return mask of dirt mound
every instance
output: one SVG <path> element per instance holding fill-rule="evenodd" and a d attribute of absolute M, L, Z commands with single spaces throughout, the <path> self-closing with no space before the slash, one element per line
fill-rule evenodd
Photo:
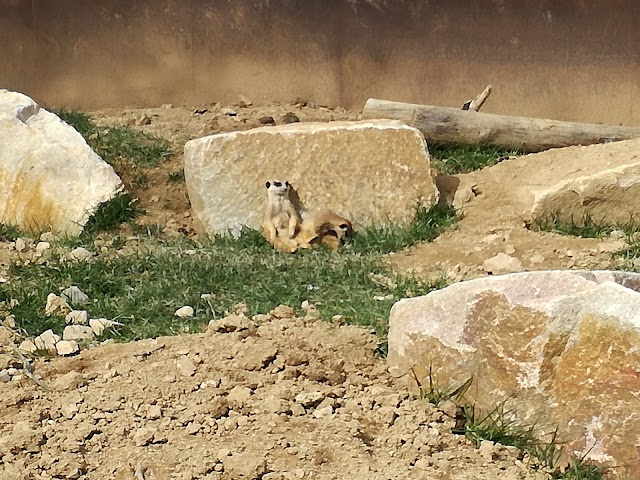
<path fill-rule="evenodd" d="M 289 308 L 281 307 L 252 321 L 240 314 L 213 322 L 205 333 L 94 347 L 73 358 L 36 359 L 34 367 L 49 389 L 43 390 L 27 377 L 0 384 L 0 478 L 123 479 L 234 479 L 243 478 L 394 479 L 405 478 L 448 479 L 530 479 L 546 477 L 527 468 L 514 449 L 488 443 L 477 450 L 466 438 L 450 433 L 455 419 L 422 400 L 412 398 L 387 373 L 384 360 L 375 356 L 377 337 L 361 327 L 335 325 L 316 320 L 313 314 L 297 319 Z"/>

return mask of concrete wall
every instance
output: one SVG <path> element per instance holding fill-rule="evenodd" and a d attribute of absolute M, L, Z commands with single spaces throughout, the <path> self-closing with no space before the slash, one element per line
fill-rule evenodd
<path fill-rule="evenodd" d="M 491 83 L 496 88 L 482 111 L 640 126 L 640 109 L 633 100 L 640 98 L 640 2 L 634 0 L 141 0 L 0 0 L 0 86 L 25 92 L 42 104 L 90 109 L 109 106 L 155 106 L 163 103 L 188 104 L 236 100 L 241 93 L 255 101 L 287 101 L 304 96 L 317 103 L 360 108 L 368 97 L 453 106 L 459 106 Z"/>

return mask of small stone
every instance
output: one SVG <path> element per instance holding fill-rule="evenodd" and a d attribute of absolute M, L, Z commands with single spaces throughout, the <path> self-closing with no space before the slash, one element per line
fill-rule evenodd
<path fill-rule="evenodd" d="M 156 429 L 152 427 L 142 427 L 137 430 L 133 436 L 133 440 L 136 446 L 145 446 L 152 442 L 156 433 Z"/>
<path fill-rule="evenodd" d="M 77 325 L 87 325 L 88 321 L 88 312 L 83 310 L 73 310 L 67 314 L 64 321 L 68 324 Z"/>
<path fill-rule="evenodd" d="M 15 250 L 21 253 L 23 253 L 27 251 L 28 247 L 25 240 L 21 238 L 17 238 L 15 242 Z"/>
<path fill-rule="evenodd" d="M 96 319 L 89 319 L 89 325 L 95 335 L 98 336 L 102 335 L 105 329 L 118 326 L 123 326 L 123 324 L 119 322 L 108 320 L 104 318 L 100 318 Z"/>
<path fill-rule="evenodd" d="M 162 109 L 169 109 L 173 108 L 173 105 L 171 104 L 163 104 L 159 107 Z"/>
<path fill-rule="evenodd" d="M 298 116 L 292 112 L 287 112 L 283 117 L 282 122 L 286 124 L 300 122 L 300 120 Z"/>
<path fill-rule="evenodd" d="M 622 240 L 616 240 L 614 241 L 602 243 L 598 245 L 597 249 L 599 253 L 613 253 L 624 249 L 628 247 L 627 243 Z"/>
<path fill-rule="evenodd" d="M 244 105 L 245 106 L 249 106 L 253 105 L 251 100 L 247 97 L 243 95 L 239 95 L 239 97 L 240 103 Z"/>
<path fill-rule="evenodd" d="M 58 355 L 65 356 L 71 355 L 79 352 L 79 348 L 77 342 L 73 340 L 67 341 L 69 340 L 62 340 L 57 342 L 55 346 Z"/>
<path fill-rule="evenodd" d="M 199 422 L 195 421 L 193 421 L 188 424 L 185 429 L 186 433 L 190 435 L 194 435 L 198 433 L 202 428 L 202 426 Z"/>
<path fill-rule="evenodd" d="M 45 232 L 40 235 L 40 241 L 43 242 L 47 242 L 52 243 L 58 240 L 58 236 L 57 238 L 52 232 Z"/>
<path fill-rule="evenodd" d="M 48 293 L 45 309 L 45 315 L 50 316 L 54 314 L 61 315 L 65 315 L 72 310 L 68 304 L 65 299 L 53 293 Z"/>
<path fill-rule="evenodd" d="M 275 121 L 273 117 L 271 116 L 264 116 L 258 119 L 259 123 L 263 125 L 271 125 L 275 124 Z"/>
<path fill-rule="evenodd" d="M 508 255 L 510 255 L 514 254 L 516 250 L 514 246 L 513 245 L 509 245 L 505 247 L 504 252 L 505 253 Z"/>
<path fill-rule="evenodd" d="M 224 107 L 221 109 L 221 113 L 224 115 L 231 116 L 236 116 L 238 112 L 233 109 L 228 107 Z"/>
<path fill-rule="evenodd" d="M 332 415 L 333 413 L 333 406 L 329 405 L 321 408 L 318 408 L 312 412 L 314 417 L 319 419 L 328 417 Z"/>
<path fill-rule="evenodd" d="M 483 262 L 483 267 L 486 272 L 494 274 L 502 274 L 506 273 L 519 272 L 523 270 L 520 260 L 501 252 L 495 256 Z"/>
<path fill-rule="evenodd" d="M 13 375 L 10 375 L 8 370 L 6 369 L 2 370 L 0 370 L 0 382 L 6 383 L 10 381 L 12 376 Z"/>
<path fill-rule="evenodd" d="M 73 285 L 61 291 L 61 295 L 67 302 L 76 306 L 81 305 L 87 304 L 89 301 L 89 297 L 84 293 L 77 287 L 77 286 Z"/>
<path fill-rule="evenodd" d="M 317 392 L 304 392 L 297 395 L 294 400 L 297 403 L 301 404 L 304 408 L 314 407 L 320 404 L 324 399 L 325 395 L 320 392 L 316 391 Z"/>
<path fill-rule="evenodd" d="M 541 255 L 537 254 L 532 256 L 531 256 L 529 261 L 530 261 L 531 264 L 539 264 L 544 262 L 545 261 L 545 257 Z"/>
<path fill-rule="evenodd" d="M 189 318 L 193 317 L 194 313 L 194 309 L 190 306 L 183 306 L 175 311 L 175 316 L 176 316 L 180 318 Z"/>
<path fill-rule="evenodd" d="M 94 333 L 91 327 L 82 325 L 67 325 L 63 331 L 63 335 L 62 336 L 63 340 L 81 340 L 90 340 L 94 339 Z"/>
<path fill-rule="evenodd" d="M 52 352 L 56 352 L 56 345 L 61 339 L 59 335 L 54 334 L 50 328 L 38 336 L 34 338 L 34 343 L 39 350 L 47 350 Z"/>
<path fill-rule="evenodd" d="M 79 262 L 86 261 L 93 256 L 93 253 L 83 247 L 75 247 L 69 254 L 69 258 Z"/>
<path fill-rule="evenodd" d="M 37 243 L 35 248 L 36 252 L 41 253 L 47 250 L 51 247 L 51 244 L 49 242 L 45 242 L 41 241 Z"/>
<path fill-rule="evenodd" d="M 267 464 L 265 456 L 251 453 L 237 453 L 235 454 L 224 457 L 222 461 L 224 467 L 224 471 L 228 478 L 253 480 L 258 479 L 263 477 L 267 470 Z"/>
<path fill-rule="evenodd" d="M 480 454 L 484 459 L 489 461 L 492 460 L 495 446 L 495 442 L 487 440 L 483 440 L 480 444 L 479 449 L 478 449 Z"/>
<path fill-rule="evenodd" d="M 230 390 L 228 394 L 227 399 L 230 404 L 240 405 L 244 405 L 248 401 L 251 396 L 251 391 L 249 388 L 241 386 L 236 386 Z"/>
<path fill-rule="evenodd" d="M 142 113 L 140 116 L 136 121 L 136 125 L 140 126 L 144 126 L 149 125 L 152 123 L 151 117 L 150 117 L 146 114 Z"/>
<path fill-rule="evenodd" d="M 86 377 L 78 372 L 73 371 L 59 377 L 55 380 L 54 385 L 55 389 L 59 391 L 63 391 L 74 390 L 82 386 L 86 385 L 87 381 Z"/>
<path fill-rule="evenodd" d="M 160 406 L 156 405 L 153 405 L 149 407 L 145 416 L 148 419 L 152 420 L 159 419 L 162 415 L 162 411 Z"/>
<path fill-rule="evenodd" d="M 29 353 L 33 353 L 37 351 L 37 348 L 33 341 L 29 340 L 25 340 L 18 346 L 19 350 Z"/>
<path fill-rule="evenodd" d="M 176 364 L 179 372 L 184 376 L 189 377 L 195 375 L 196 368 L 193 362 L 186 356 L 182 356 L 177 360 Z"/>

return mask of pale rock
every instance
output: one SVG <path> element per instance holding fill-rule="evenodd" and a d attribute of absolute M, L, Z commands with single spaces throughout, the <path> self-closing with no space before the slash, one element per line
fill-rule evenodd
<path fill-rule="evenodd" d="M 304 392 L 297 395 L 294 399 L 295 402 L 301 404 L 304 408 L 314 407 L 320 404 L 324 400 L 325 396 L 322 392 L 317 391 L 313 392 Z"/>
<path fill-rule="evenodd" d="M 506 254 L 506 253 L 501 252 L 493 257 L 488 259 L 483 262 L 483 267 L 485 271 L 496 275 L 507 273 L 519 272 L 523 270 L 523 267 L 519 259 Z"/>
<path fill-rule="evenodd" d="M 5 383 L 9 382 L 10 381 L 12 376 L 7 369 L 3 369 L 5 370 L 0 370 L 0 382 Z"/>
<path fill-rule="evenodd" d="M 482 440 L 478 449 L 481 456 L 488 461 L 492 461 L 495 447 L 495 442 L 487 440 Z"/>
<path fill-rule="evenodd" d="M 153 405 L 149 407 L 145 416 L 147 419 L 154 420 L 159 419 L 162 415 L 162 410 L 160 406 L 157 405 Z"/>
<path fill-rule="evenodd" d="M 472 376 L 474 384 L 467 392 L 467 400 L 486 412 L 496 407 L 496 403 L 509 398 L 507 406 L 523 424 L 560 425 L 560 436 L 557 440 L 566 450 L 592 460 L 630 466 L 629 478 L 640 478 L 640 453 L 635 446 L 640 434 L 640 378 L 636 373 L 640 364 L 640 274 L 609 271 L 539 271 L 487 277 L 455 284 L 422 297 L 403 299 L 394 305 L 390 314 L 388 341 L 389 347 L 388 362 L 391 372 L 398 377 L 413 371 L 422 384 L 428 384 L 429 372 L 444 386 L 459 386 Z"/>
<path fill-rule="evenodd" d="M 45 308 L 45 315 L 50 316 L 54 314 L 59 315 L 65 315 L 72 310 L 68 304 L 65 299 L 53 293 L 49 293 L 47 297 Z"/>
<path fill-rule="evenodd" d="M 123 184 L 110 166 L 97 155 L 75 129 L 59 119 L 56 115 L 41 108 L 30 98 L 19 93 L 0 89 L 0 163 L 3 173 L 0 183 L 0 224 L 15 225 L 23 229 L 37 231 L 47 230 L 73 236 L 80 234 L 85 224 L 98 205 L 111 199 L 123 189 Z"/>
<path fill-rule="evenodd" d="M 57 342 L 55 346 L 58 355 L 65 356 L 72 355 L 79 352 L 79 346 L 75 340 L 62 340 Z"/>
<path fill-rule="evenodd" d="M 196 371 L 196 367 L 192 361 L 186 356 L 181 356 L 176 363 L 178 370 L 183 376 L 189 377 L 194 375 Z"/>
<path fill-rule="evenodd" d="M 229 107 L 224 107 L 221 109 L 221 113 L 224 115 L 231 116 L 235 116 L 237 115 L 237 111 Z"/>
<path fill-rule="evenodd" d="M 249 400 L 251 396 L 251 389 L 239 385 L 232 388 L 227 395 L 227 399 L 230 404 L 240 406 L 246 404 Z"/>
<path fill-rule="evenodd" d="M 68 254 L 70 259 L 75 261 L 82 262 L 86 261 L 92 257 L 93 253 L 83 247 L 76 247 Z"/>
<path fill-rule="evenodd" d="M 194 313 L 194 309 L 190 306 L 183 306 L 175 311 L 175 316 L 176 316 L 180 318 L 189 318 L 193 317 Z"/>
<path fill-rule="evenodd" d="M 19 350 L 29 353 L 33 353 L 38 350 L 37 349 L 37 348 L 33 341 L 29 340 L 25 340 L 18 346 Z"/>
<path fill-rule="evenodd" d="M 17 238 L 15 242 L 15 250 L 18 252 L 23 253 L 27 251 L 28 250 L 28 246 L 26 242 L 23 238 Z M 1 95 L 1 90 L 0 93 Z"/>
<path fill-rule="evenodd" d="M 539 254 L 534 254 L 536 255 L 531 256 L 529 260 L 531 264 L 539 264 L 544 262 L 545 261 L 545 257 L 544 256 Z"/>
<path fill-rule="evenodd" d="M 133 440 L 136 446 L 145 446 L 153 442 L 155 436 L 158 430 L 154 427 L 142 427 L 137 429 L 133 435 Z"/>
<path fill-rule="evenodd" d="M 325 418 L 331 416 L 333 413 L 333 408 L 331 405 L 327 405 L 327 406 L 315 409 L 313 412 L 313 416 L 318 419 Z"/>
<path fill-rule="evenodd" d="M 46 350 L 52 352 L 56 352 L 56 344 L 61 340 L 60 336 L 55 334 L 50 328 L 38 336 L 34 338 L 34 343 L 38 350 Z"/>
<path fill-rule="evenodd" d="M 267 471 L 267 464 L 265 456 L 247 452 L 243 452 L 227 456 L 222 459 L 225 474 L 228 478 L 239 479 L 256 480 L 262 478 Z"/>
<path fill-rule="evenodd" d="M 58 240 L 58 237 L 51 232 L 45 232 L 40 235 L 40 240 L 41 242 L 50 243 L 50 244 Z"/>
<path fill-rule="evenodd" d="M 51 244 L 49 242 L 45 242 L 41 241 L 37 243 L 35 248 L 36 252 L 41 253 L 42 253 L 51 248 Z"/>
<path fill-rule="evenodd" d="M 537 169 L 543 172 L 544 182 L 539 178 L 532 178 L 529 185 L 521 185 L 522 192 L 526 190 L 531 198 L 530 209 L 532 218 L 538 218 L 554 214 L 559 222 L 574 222 L 580 224 L 588 213 L 595 223 L 620 224 L 628 223 L 631 218 L 637 217 L 640 200 L 640 159 L 636 153 L 640 145 L 640 140 L 635 139 L 620 142 L 568 148 L 562 150 L 575 152 L 571 161 L 553 161 L 556 149 L 521 158 L 536 165 Z"/>
<path fill-rule="evenodd" d="M 65 316 L 65 321 L 67 324 L 78 325 L 87 325 L 88 321 L 88 312 L 83 310 L 73 310 Z"/>
<path fill-rule="evenodd" d="M 72 285 L 61 292 L 61 296 L 69 303 L 76 306 L 83 305 L 87 304 L 89 301 L 89 297 L 76 286 Z"/>
<path fill-rule="evenodd" d="M 621 240 L 610 241 L 599 244 L 597 248 L 598 252 L 603 253 L 613 253 L 624 249 L 628 247 L 628 245 L 625 241 Z"/>
<path fill-rule="evenodd" d="M 196 229 L 209 235 L 226 234 L 238 235 L 244 226 L 257 230 L 261 225 L 266 198 L 265 181 L 275 178 L 285 178 L 293 185 L 305 207 L 311 209 L 328 208 L 347 217 L 359 226 L 387 224 L 407 224 L 413 220 L 417 201 L 428 207 L 437 202 L 437 190 L 431 175 L 430 162 L 424 138 L 418 130 L 397 121 L 385 120 L 356 122 L 302 123 L 261 127 L 246 131 L 219 134 L 188 141 L 185 146 L 185 177 Z"/>
<path fill-rule="evenodd" d="M 89 319 L 89 325 L 95 335 L 98 336 L 102 335 L 105 329 L 119 326 L 123 326 L 123 324 L 119 322 L 114 321 L 103 318 L 96 319 Z"/>
<path fill-rule="evenodd" d="M 87 378 L 79 372 L 71 371 L 55 379 L 54 384 L 55 389 L 59 391 L 64 391 L 75 390 L 78 388 L 87 384 Z"/>
<path fill-rule="evenodd" d="M 67 325 L 63 331 L 62 340 L 74 340 L 79 341 L 86 340 L 90 340 L 94 339 L 95 335 L 91 327 L 83 325 Z"/>

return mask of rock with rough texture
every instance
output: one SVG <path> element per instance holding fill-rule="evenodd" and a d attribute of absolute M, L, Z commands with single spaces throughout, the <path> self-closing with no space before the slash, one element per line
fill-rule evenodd
<path fill-rule="evenodd" d="M 123 185 L 111 166 L 102 160 L 88 145 L 84 139 L 75 129 L 59 119 L 56 115 L 41 108 L 30 98 L 22 94 L 0 88 L 0 223 L 17 226 L 23 230 L 41 231 L 50 230 L 55 233 L 74 236 L 80 234 L 85 224 L 98 205 L 111 199 L 122 190 Z"/>
<path fill-rule="evenodd" d="M 72 355 L 79 352 L 79 346 L 75 340 L 62 340 L 57 342 L 55 346 L 58 355 L 65 356 Z"/>
<path fill-rule="evenodd" d="M 89 319 L 89 325 L 94 334 L 98 336 L 102 335 L 105 329 L 119 326 L 123 326 L 123 324 L 119 322 L 113 321 L 103 318 L 96 319 Z"/>
<path fill-rule="evenodd" d="M 63 340 L 90 340 L 94 339 L 95 335 L 91 327 L 84 325 L 69 325 L 64 328 L 62 336 Z"/>
<path fill-rule="evenodd" d="M 60 336 L 56 334 L 50 329 L 49 329 L 44 332 L 38 336 L 34 338 L 34 343 L 38 350 L 46 350 L 52 352 L 56 352 L 56 345 L 60 340 Z"/>
<path fill-rule="evenodd" d="M 466 395 L 481 408 L 490 409 L 498 402 L 512 395 L 508 405 L 517 411 L 522 420 L 534 421 L 542 427 L 560 426 L 561 441 L 568 441 L 566 451 L 598 461 L 631 466 L 630 478 L 640 478 L 640 451 L 636 448 L 640 437 L 640 318 L 640 274 L 602 271 L 541 271 L 488 277 L 455 284 L 422 297 L 401 300 L 392 307 L 390 318 L 388 362 L 392 373 L 412 378 L 411 369 L 428 389 L 430 365 L 436 385 L 444 389 L 460 385 L 472 375 L 474 382 Z"/>
<path fill-rule="evenodd" d="M 496 255 L 484 261 L 483 266 L 484 270 L 495 275 L 522 271 L 523 267 L 520 261 L 521 260 L 501 252 Z"/>
<path fill-rule="evenodd" d="M 189 306 L 183 306 L 175 311 L 175 316 L 176 316 L 180 318 L 189 318 L 193 317 L 194 313 L 194 311 L 193 307 Z"/>
<path fill-rule="evenodd" d="M 310 210 L 328 208 L 347 217 L 358 226 L 392 223 L 405 224 L 413 220 L 417 201 L 428 208 L 437 200 L 437 193 L 431 174 L 429 157 L 422 134 L 416 129 L 395 121 L 380 120 L 360 122 L 303 123 L 271 127 L 261 127 L 246 131 L 219 134 L 189 141 L 185 146 L 185 177 L 197 230 L 211 235 L 231 233 L 237 235 L 243 226 L 256 229 L 261 225 L 266 200 L 265 181 L 276 178 L 288 180 L 296 190 L 304 206 Z"/>

